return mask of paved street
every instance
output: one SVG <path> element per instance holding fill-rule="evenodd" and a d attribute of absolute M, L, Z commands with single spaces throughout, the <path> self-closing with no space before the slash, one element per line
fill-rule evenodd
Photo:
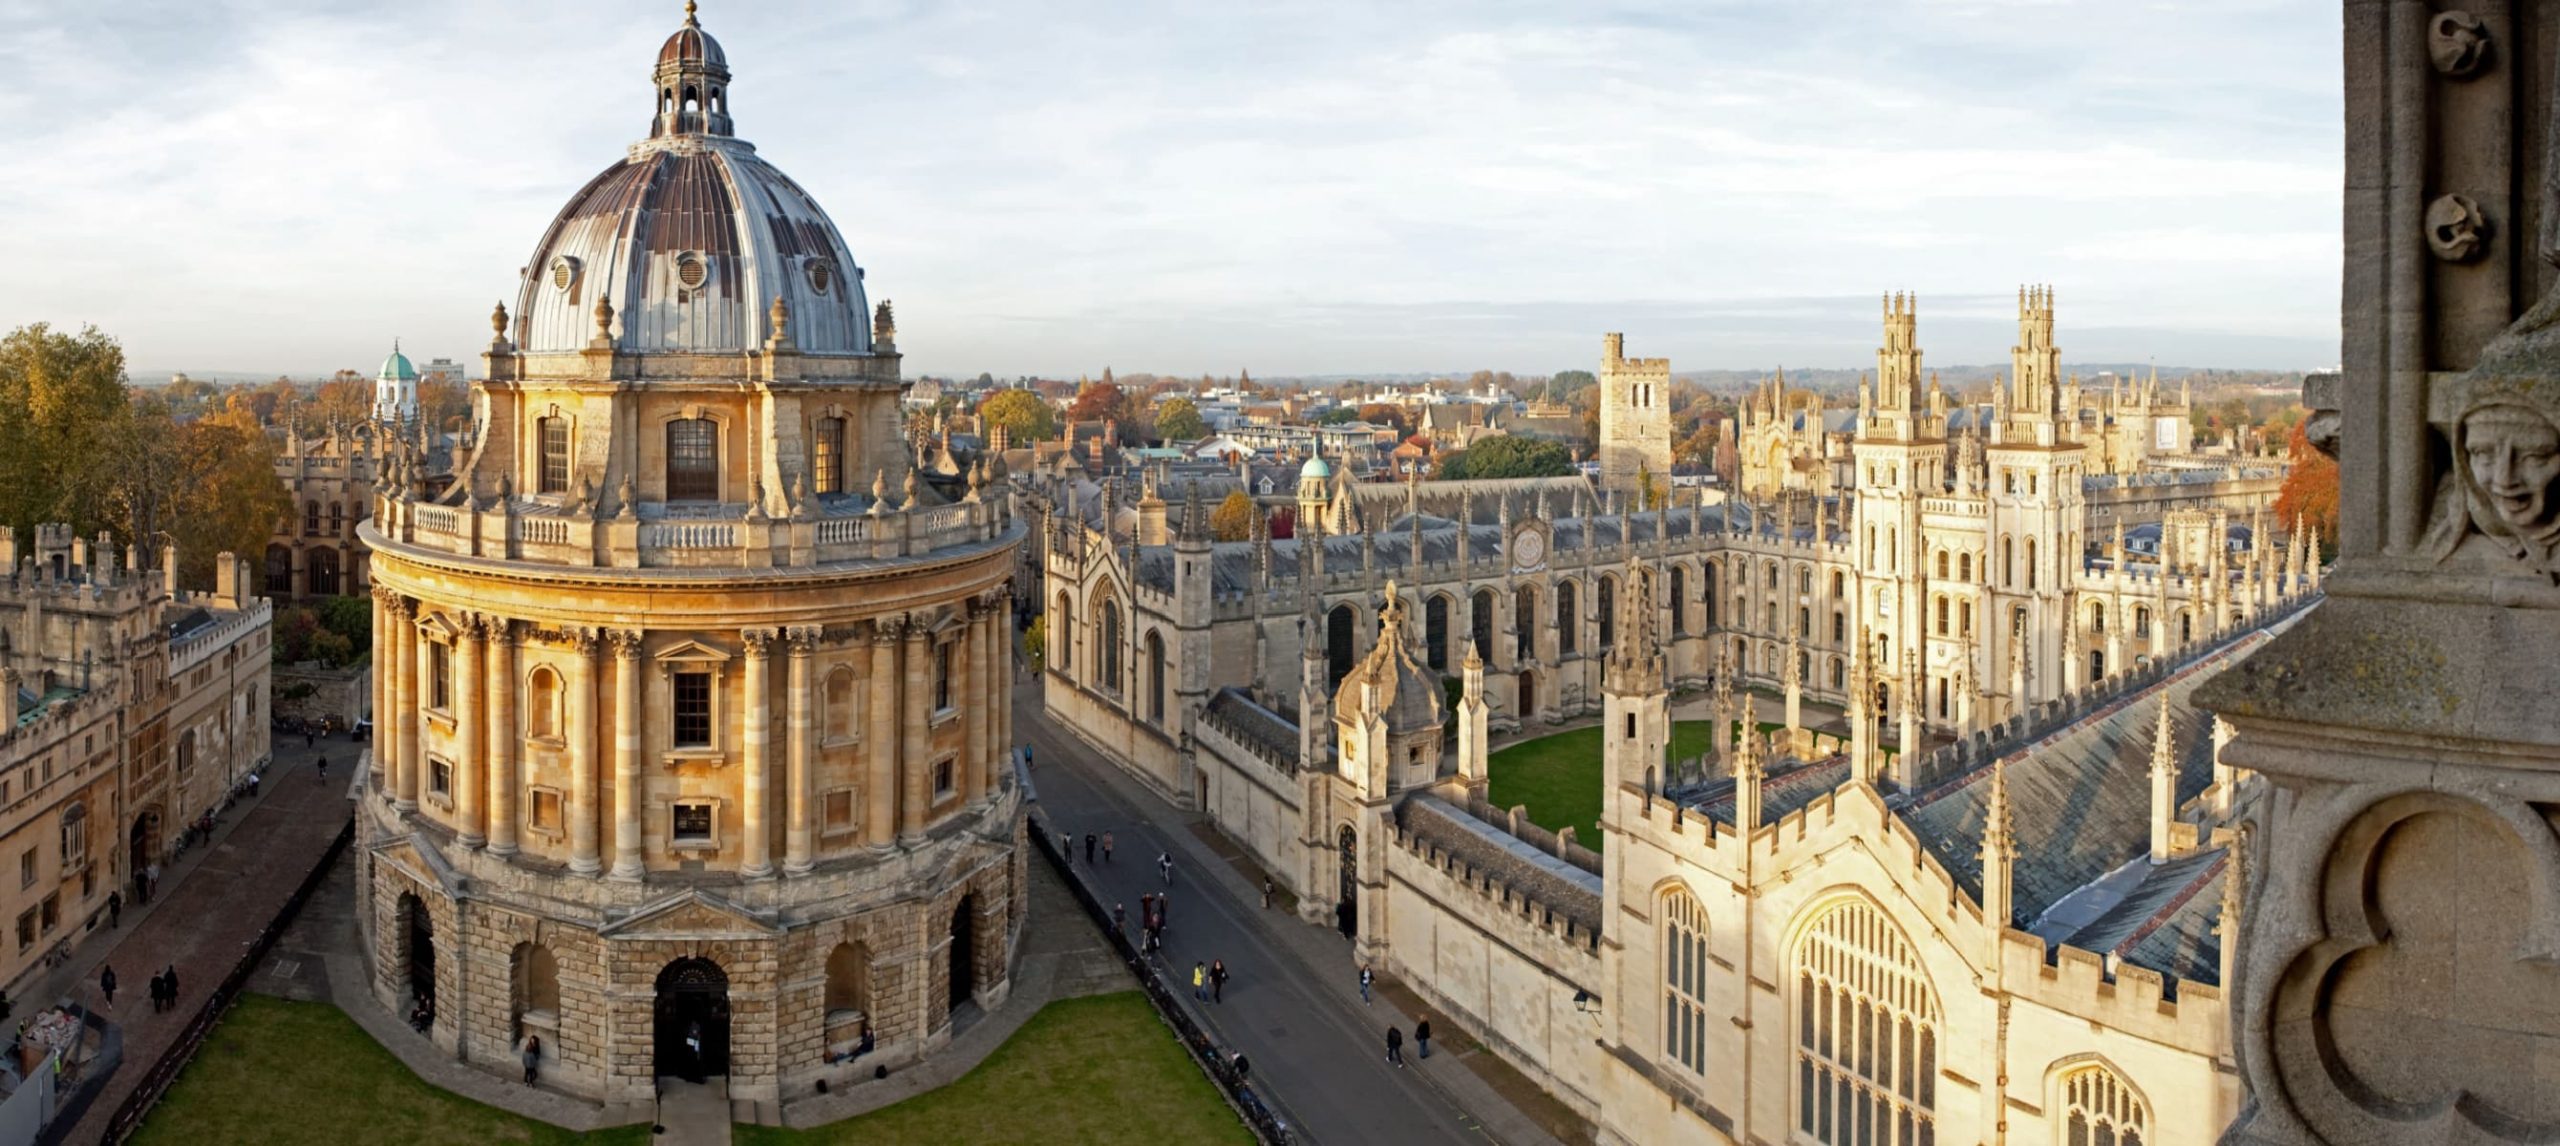
<path fill-rule="evenodd" d="M 1116 834 L 1116 862 L 1087 869 L 1078 843 L 1076 866 L 1093 877 L 1103 902 L 1125 904 L 1134 933 L 1142 894 L 1167 890 L 1153 862 L 1161 851 L 1176 861 L 1162 958 L 1195 1014 L 1222 1047 L 1247 1053 L 1257 1087 L 1290 1123 L 1322 1143 L 1533 1143 L 1553 1140 L 1449 1055 L 1418 1061 L 1410 1040 L 1412 1021 L 1384 998 L 1363 1006 L 1347 942 L 1333 932 L 1259 906 L 1259 891 L 1192 834 L 1189 815 L 1166 805 L 1042 716 L 1037 687 L 1026 682 L 1016 688 L 1017 737 L 1034 745 L 1038 807 L 1077 835 L 1108 830 Z M 1192 1004 L 1187 993 L 1191 966 L 1223 958 L 1231 974 L 1222 1004 Z M 1384 1062 L 1384 1032 L 1390 1022 L 1406 1031 L 1408 1068 L 1400 1070 Z"/>
<path fill-rule="evenodd" d="M 339 735 L 306 750 L 300 737 L 277 736 L 274 765 L 262 774 L 261 794 L 220 817 L 212 843 L 191 848 L 175 865 L 164 865 L 160 895 L 151 905 L 138 909 L 128 901 L 120 929 L 93 939 L 19 1002 L 20 1014 L 67 994 L 103 1010 L 97 979 L 101 963 L 114 966 L 120 981 L 112 1018 L 123 1027 L 124 1061 L 65 1141 L 77 1146 L 100 1142 L 108 1120 L 276 913 L 348 819 L 347 789 L 360 746 Z M 154 1014 L 147 988 L 152 975 L 172 965 L 177 969 L 181 990 L 178 1009 Z M 332 763 L 326 784 L 317 781 L 311 761 L 323 755 Z"/>

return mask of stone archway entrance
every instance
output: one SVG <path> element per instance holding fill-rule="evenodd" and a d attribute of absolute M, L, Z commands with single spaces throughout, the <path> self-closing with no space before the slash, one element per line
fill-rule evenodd
<path fill-rule="evenodd" d="M 161 816 L 157 806 L 145 809 L 135 816 L 129 832 L 129 851 L 126 872 L 129 877 L 138 877 L 151 865 L 161 848 Z"/>
<path fill-rule="evenodd" d="M 406 982 L 412 1001 L 432 1003 L 436 992 L 436 971 L 433 921 L 423 901 L 415 895 L 404 895 L 400 901 L 406 960 Z"/>
<path fill-rule="evenodd" d="M 975 981 L 974 922 L 976 912 L 976 899 L 974 893 L 964 896 L 955 908 L 949 921 L 947 1015 L 954 1014 L 974 999 Z"/>
<path fill-rule="evenodd" d="M 699 1084 L 712 1075 L 727 1075 L 729 1041 L 730 1009 L 726 972 L 711 960 L 689 957 L 670 961 L 657 977 L 654 1016 L 654 1073 L 661 1077 L 673 1076 Z"/>

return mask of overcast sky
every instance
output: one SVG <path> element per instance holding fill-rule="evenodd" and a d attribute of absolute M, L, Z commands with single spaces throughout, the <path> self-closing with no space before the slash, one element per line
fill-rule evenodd
<path fill-rule="evenodd" d="M 1936 364 L 2006 361 L 2017 283 L 2055 283 L 2065 360 L 2282 368 L 2321 367 L 2337 359 L 2341 102 L 2339 17 L 2333 0 L 1534 3 L 856 2 L 706 0 L 701 20 L 727 49 L 738 133 L 819 198 L 898 317 L 910 373 L 1297 373 L 1591 367 L 1605 330 L 1681 369 L 1871 365 L 1879 293 L 1919 291 L 1922 346 Z M 476 355 L 542 229 L 566 198 L 648 128 L 655 47 L 683 18 L 674 0 L 437 3 L 0 0 L 0 262 L 0 325 L 94 323 L 123 338 L 138 376 L 171 370 L 370 371 L 396 335 L 414 357 Z"/>

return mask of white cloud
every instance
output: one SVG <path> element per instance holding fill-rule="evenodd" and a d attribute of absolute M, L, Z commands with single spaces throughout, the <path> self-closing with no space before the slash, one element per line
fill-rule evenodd
<path fill-rule="evenodd" d="M 2336 18 L 2311 0 L 2205 5 L 1998 2 L 1596 5 L 828 4 L 708 4 L 702 19 L 728 48 L 740 131 L 829 205 L 881 295 L 897 299 L 911 368 L 942 371 L 1256 370 L 1257 374 L 1582 364 L 1602 329 L 1658 322 L 1642 339 L 1683 366 L 1763 365 L 1787 332 L 1749 328 L 1737 299 L 1851 300 L 1892 288 L 1987 298 L 2024 279 L 2061 285 L 2064 328 L 2144 333 L 2160 361 L 2335 344 L 2339 170 Z M 678 19 L 674 3 L 215 6 L 0 0 L 0 66 L 30 81 L 0 93 L 0 146 L 21 168 L 0 185 L 0 258 L 45 272 L 0 279 L 0 321 L 98 321 L 144 366 L 312 371 L 373 361 L 394 334 L 427 353 L 469 354 L 552 210 L 646 128 L 650 53 Z M 1949 326 L 1932 360 L 1980 340 Z M 1825 317 L 1855 330 L 1873 317 L 1853 306 Z"/>

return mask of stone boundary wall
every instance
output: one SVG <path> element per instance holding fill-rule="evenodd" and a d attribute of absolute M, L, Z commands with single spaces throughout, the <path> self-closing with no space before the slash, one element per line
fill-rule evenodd
<path fill-rule="evenodd" d="M 271 667 L 272 712 L 275 716 L 314 719 L 333 715 L 349 722 L 372 719 L 371 658 L 343 669 L 333 669 L 315 661 L 288 665 L 279 663 Z M 294 685 L 312 685 L 313 694 L 297 699 L 287 699 L 286 694 Z"/>

